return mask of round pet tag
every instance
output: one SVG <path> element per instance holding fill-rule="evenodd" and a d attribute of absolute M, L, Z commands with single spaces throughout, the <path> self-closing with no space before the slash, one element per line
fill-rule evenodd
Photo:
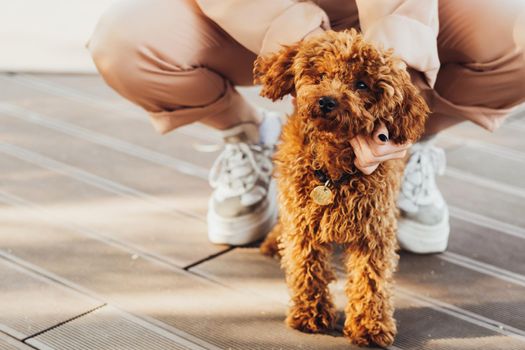
<path fill-rule="evenodd" d="M 332 191 L 326 186 L 324 185 L 320 185 L 318 186 L 317 186 L 311 191 L 310 196 L 316 204 L 321 205 L 328 205 L 332 203 L 333 201 L 333 195 Z"/>

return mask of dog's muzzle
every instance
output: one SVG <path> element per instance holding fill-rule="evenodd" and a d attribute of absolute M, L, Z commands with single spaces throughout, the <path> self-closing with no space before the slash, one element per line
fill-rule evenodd
<path fill-rule="evenodd" d="M 323 113 L 328 113 L 334 110 L 337 106 L 337 102 L 334 98 L 327 96 L 322 96 L 318 101 L 318 102 L 320 108 Z"/>

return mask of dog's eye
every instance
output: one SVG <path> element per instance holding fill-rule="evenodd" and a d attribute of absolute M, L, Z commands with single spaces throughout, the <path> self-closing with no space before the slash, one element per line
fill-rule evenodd
<path fill-rule="evenodd" d="M 316 79 L 315 80 L 316 84 L 318 84 L 325 78 L 326 74 L 324 73 L 319 73 Z"/>
<path fill-rule="evenodd" d="M 360 90 L 364 90 L 368 89 L 368 86 L 362 81 L 357 81 L 355 85 L 356 89 Z"/>

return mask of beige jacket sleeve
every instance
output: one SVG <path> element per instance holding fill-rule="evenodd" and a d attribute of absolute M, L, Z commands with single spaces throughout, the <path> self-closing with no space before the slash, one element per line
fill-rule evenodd
<path fill-rule="evenodd" d="M 397 56 L 404 60 L 408 66 L 424 73 L 430 86 L 434 86 L 440 65 L 437 47 L 437 36 L 439 31 L 438 8 L 438 0 L 356 0 L 358 8 L 361 27 L 366 39 L 387 48 L 392 48 Z"/>
<path fill-rule="evenodd" d="M 262 54 L 278 50 L 283 45 L 295 43 L 317 28 L 329 29 L 329 20 L 325 12 L 312 2 L 292 0 L 196 0 L 203 12 L 241 44 L 257 54 Z M 424 73 L 430 86 L 434 85 L 440 64 L 437 51 L 438 17 L 438 0 L 356 0 L 358 8 L 361 28 L 366 38 L 386 48 L 393 48 L 396 55 L 403 59 L 410 67 Z M 345 6 L 346 0 L 341 0 L 341 6 Z"/>
<path fill-rule="evenodd" d="M 329 20 L 325 12 L 318 6 L 310 2 L 299 2 L 295 0 L 196 0 L 202 11 L 242 45 L 255 53 L 260 54 L 276 51 L 283 45 L 295 43 L 317 28 L 329 29 Z"/>

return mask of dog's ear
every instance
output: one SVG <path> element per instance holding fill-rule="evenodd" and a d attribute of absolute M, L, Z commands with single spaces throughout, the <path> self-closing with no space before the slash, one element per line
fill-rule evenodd
<path fill-rule="evenodd" d="M 274 101 L 281 98 L 295 91 L 294 82 L 294 74 L 292 66 L 295 57 L 298 51 L 298 44 L 284 47 L 278 52 L 265 56 L 260 56 L 256 59 L 253 71 L 255 84 L 262 84 L 261 96 L 269 98 Z"/>
<path fill-rule="evenodd" d="M 399 75 L 393 80 L 393 85 L 389 88 L 384 89 L 384 92 L 395 106 L 393 115 L 383 121 L 386 125 L 389 131 L 391 140 L 397 143 L 404 143 L 408 141 L 415 142 L 422 136 L 425 128 L 425 123 L 430 112 L 427 104 L 411 81 L 409 74 L 405 71 Z"/>

